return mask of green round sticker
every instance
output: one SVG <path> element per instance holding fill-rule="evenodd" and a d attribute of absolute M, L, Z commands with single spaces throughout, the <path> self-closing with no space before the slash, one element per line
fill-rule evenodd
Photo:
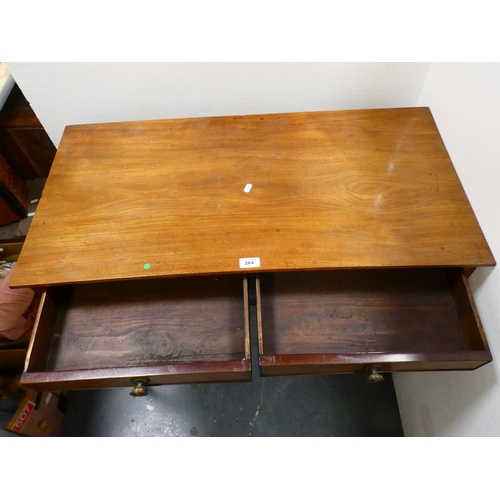
<path fill-rule="evenodd" d="M 143 267 L 145 267 L 143 268 L 147 270 L 148 269 L 151 267 L 149 263 L 146 263 L 146 265 L 145 263 Z"/>

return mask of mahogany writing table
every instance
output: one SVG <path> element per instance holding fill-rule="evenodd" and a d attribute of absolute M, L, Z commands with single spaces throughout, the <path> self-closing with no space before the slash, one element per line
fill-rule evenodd
<path fill-rule="evenodd" d="M 251 378 L 250 355 L 259 355 L 262 375 L 367 371 L 375 382 L 379 372 L 401 370 L 472 369 L 492 360 L 466 277 L 476 267 L 496 264 L 427 107 L 180 119 L 68 126 L 64 134 L 12 280 L 12 286 L 41 287 L 45 289 L 22 380 L 25 384 L 42 389 L 65 389 L 136 385 L 137 396 L 147 384 L 239 380 Z M 256 285 L 259 353 L 250 353 L 248 287 Z"/>

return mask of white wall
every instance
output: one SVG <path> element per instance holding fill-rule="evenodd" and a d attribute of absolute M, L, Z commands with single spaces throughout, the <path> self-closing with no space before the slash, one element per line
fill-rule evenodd
<path fill-rule="evenodd" d="M 472 372 L 413 373 L 395 374 L 394 379 L 405 435 L 414 436 L 500 436 L 500 90 L 500 64 L 441 64 L 433 63 L 417 105 L 430 107 L 449 153 L 499 267 L 476 270 L 470 280 L 479 313 L 487 336 L 494 361 L 488 365 Z"/>
<path fill-rule="evenodd" d="M 64 127 L 69 124 L 168 118 L 338 109 L 415 106 L 430 65 L 429 63 L 16 63 L 12 62 L 6 64 L 54 143 L 58 146 Z"/>

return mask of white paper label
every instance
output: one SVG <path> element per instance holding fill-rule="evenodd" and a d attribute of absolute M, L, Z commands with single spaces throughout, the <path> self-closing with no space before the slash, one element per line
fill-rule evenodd
<path fill-rule="evenodd" d="M 260 258 L 258 257 L 252 257 L 248 258 L 240 258 L 239 261 L 239 267 L 242 268 L 259 268 L 261 264 L 260 263 Z"/>
<path fill-rule="evenodd" d="M 248 185 L 247 183 L 244 189 L 244 191 L 245 193 L 249 193 L 252 188 L 252 184 L 249 183 Z"/>

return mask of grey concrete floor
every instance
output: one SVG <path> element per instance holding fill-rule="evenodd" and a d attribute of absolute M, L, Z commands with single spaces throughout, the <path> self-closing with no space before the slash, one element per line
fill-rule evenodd
<path fill-rule="evenodd" d="M 367 375 L 330 375 L 263 377 L 259 375 L 258 356 L 252 355 L 252 381 L 241 383 L 222 383 L 149 387 L 149 396 L 133 398 L 129 394 L 130 388 L 69 392 L 63 428 L 63 436 L 404 436 L 391 375 L 385 375 L 385 381 L 377 384 L 367 384 Z M 250 306 L 252 354 L 258 352 L 257 343 L 255 305 Z M 250 288 L 250 299 L 254 298 L 254 289 Z"/>
<path fill-rule="evenodd" d="M 367 384 L 365 375 L 304 376 L 262 378 L 254 375 L 253 382 L 186 385 L 151 387 L 147 397 L 135 398 L 129 396 L 130 389 L 110 389 L 106 390 L 73 392 L 69 394 L 63 429 L 63 436 L 404 436 L 391 377 L 381 384 Z"/>

